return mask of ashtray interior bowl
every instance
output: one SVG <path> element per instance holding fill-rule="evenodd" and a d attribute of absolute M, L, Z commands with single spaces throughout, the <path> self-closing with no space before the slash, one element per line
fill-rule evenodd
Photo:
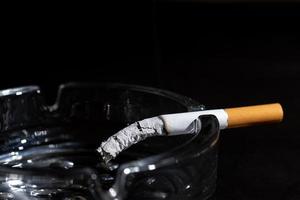
<path fill-rule="evenodd" d="M 206 199 L 214 193 L 216 180 L 217 160 L 217 144 L 219 133 L 218 122 L 211 116 L 203 116 L 204 127 L 200 134 L 191 136 L 158 137 L 150 138 L 126 150 L 110 163 L 109 167 L 104 166 L 96 150 L 101 142 L 125 126 L 136 121 L 157 115 L 170 113 L 203 110 L 205 107 L 191 99 L 168 91 L 152 88 L 133 85 L 115 84 L 86 84 L 71 83 L 60 86 L 56 103 L 50 106 L 45 104 L 39 86 L 28 86 L 0 91 L 0 129 L 1 133 L 0 162 L 0 197 L 6 199 L 103 199 L 107 200 L 114 199 L 182 199 Z"/>

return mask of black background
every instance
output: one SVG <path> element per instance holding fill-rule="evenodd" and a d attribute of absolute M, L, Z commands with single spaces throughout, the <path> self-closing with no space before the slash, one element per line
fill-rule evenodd
<path fill-rule="evenodd" d="M 138 84 L 166 89 L 191 97 L 211 108 L 218 108 L 277 102 L 283 105 L 285 112 L 285 121 L 281 124 L 223 131 L 220 142 L 219 178 L 218 184 L 217 199 L 300 199 L 300 138 L 298 114 L 300 110 L 300 66 L 299 5 L 294 3 L 214 3 L 159 1 L 153 1 L 148 3 L 117 2 L 95 5 L 70 4 L 17 5 L 7 8 L 2 20 L 0 88 L 4 88 L 30 84 L 39 84 L 50 105 L 54 101 L 58 85 L 70 81 L 95 82 L 118 82 Z"/>

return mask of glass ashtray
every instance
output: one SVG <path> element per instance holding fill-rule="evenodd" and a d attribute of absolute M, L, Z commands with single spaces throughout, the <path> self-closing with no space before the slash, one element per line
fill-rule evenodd
<path fill-rule="evenodd" d="M 136 200 L 140 199 L 151 200 L 204 200 L 212 197 L 215 191 L 217 167 L 217 146 L 219 134 L 219 124 L 215 117 L 209 115 L 200 117 L 203 126 L 200 133 L 194 135 L 162 136 L 149 138 L 127 149 L 108 164 L 103 163 L 100 156 L 96 150 L 102 141 L 126 126 L 138 120 L 163 114 L 204 110 L 204 106 L 189 98 L 167 91 L 154 88 L 121 84 L 89 84 L 69 83 L 61 86 L 58 92 L 56 103 L 50 106 L 45 104 L 42 94 L 38 86 L 28 86 L 0 91 L 0 142 L 0 199 L 31 199 L 38 200 L 42 199 L 73 200 Z"/>

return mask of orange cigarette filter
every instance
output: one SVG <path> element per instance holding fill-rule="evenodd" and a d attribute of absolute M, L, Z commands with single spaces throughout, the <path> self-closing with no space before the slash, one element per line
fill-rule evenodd
<path fill-rule="evenodd" d="M 283 120 L 283 111 L 282 106 L 278 103 L 274 103 L 272 104 L 258 105 L 254 106 L 250 106 L 231 108 L 224 109 L 228 116 L 227 120 L 228 124 L 227 128 L 232 128 L 243 127 L 261 124 L 264 124 L 280 122 Z"/>

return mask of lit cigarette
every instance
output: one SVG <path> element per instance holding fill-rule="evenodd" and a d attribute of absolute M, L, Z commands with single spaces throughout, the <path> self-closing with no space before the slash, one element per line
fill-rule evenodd
<path fill-rule="evenodd" d="M 116 157 L 119 153 L 133 145 L 149 137 L 167 135 L 167 136 L 198 133 L 201 129 L 201 122 L 197 120 L 200 115 L 214 115 L 218 120 L 220 129 L 232 128 L 250 126 L 261 124 L 281 122 L 283 118 L 283 111 L 281 106 L 278 102 L 273 104 L 260 105 L 252 106 L 211 110 L 191 112 L 172 114 L 168 114 L 142 120 L 134 123 L 118 132 L 100 145 L 98 151 L 106 162 Z"/>
<path fill-rule="evenodd" d="M 274 123 L 282 121 L 283 117 L 283 111 L 281 106 L 278 102 L 273 104 L 260 105 L 252 106 L 241 107 L 222 109 L 210 110 L 194 112 L 183 113 L 175 114 L 161 115 L 160 117 L 164 122 L 165 128 L 167 132 L 171 135 L 184 134 L 187 130 L 192 121 L 193 121 L 201 115 L 215 115 L 219 121 L 220 129 L 232 128 L 249 126 L 258 125 L 256 124 Z"/>

